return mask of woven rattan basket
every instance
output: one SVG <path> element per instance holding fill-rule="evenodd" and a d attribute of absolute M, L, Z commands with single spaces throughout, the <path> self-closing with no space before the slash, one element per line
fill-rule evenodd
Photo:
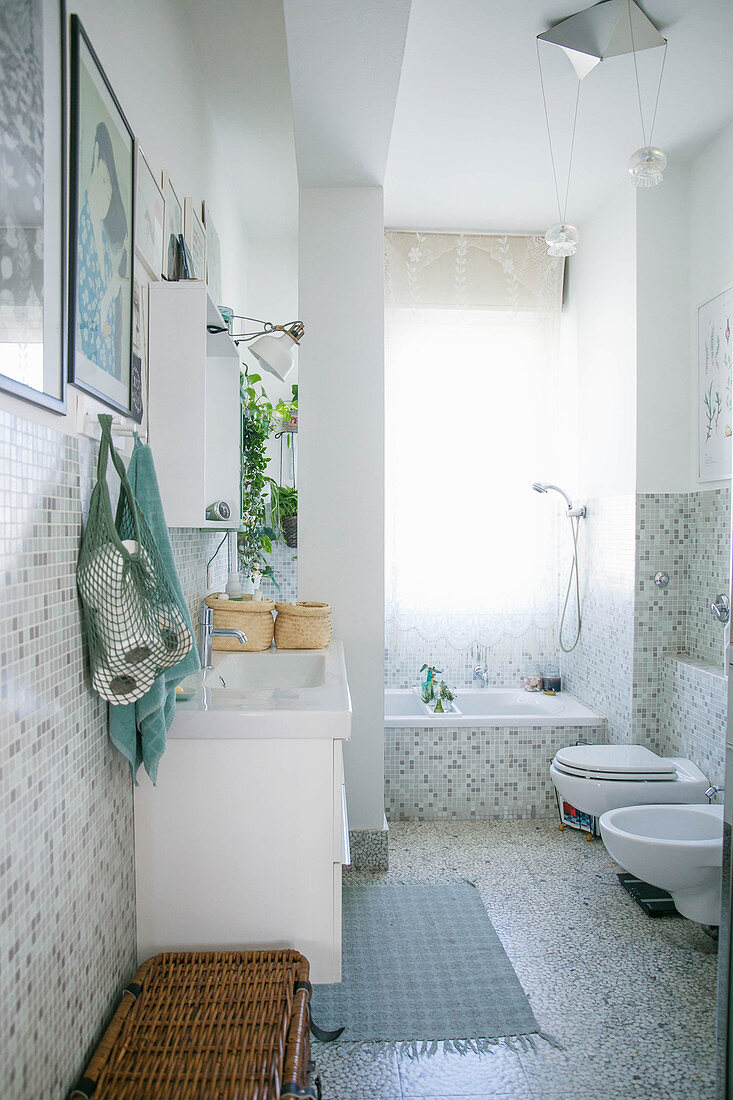
<path fill-rule="evenodd" d="M 241 601 L 222 601 L 217 598 L 218 594 L 213 594 L 205 598 L 206 605 L 213 610 L 213 628 L 242 630 L 246 634 L 248 641 L 243 645 L 234 637 L 213 636 L 212 649 L 245 652 L 257 652 L 266 650 L 271 646 L 274 632 L 273 612 L 275 608 L 274 602 L 268 599 L 254 600 L 250 597 L 246 597 Z"/>
<path fill-rule="evenodd" d="M 332 609 L 329 604 L 303 601 L 295 603 L 276 603 L 277 614 L 275 622 L 275 643 L 278 649 L 322 649 L 329 645 L 332 634 L 330 616 Z"/>
<path fill-rule="evenodd" d="M 243 1100 L 278 1100 L 317 1095 L 307 1084 L 310 1055 L 309 1012 L 309 965 L 306 958 L 294 950 L 278 951 L 162 953 L 144 963 L 123 994 L 122 1001 L 72 1097 L 100 1100 L 212 1100 L 218 1096 Z"/>

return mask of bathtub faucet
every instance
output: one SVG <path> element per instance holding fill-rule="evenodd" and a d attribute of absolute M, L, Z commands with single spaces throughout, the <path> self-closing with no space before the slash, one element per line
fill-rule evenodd
<path fill-rule="evenodd" d="M 473 671 L 473 677 L 474 681 L 478 680 L 482 688 L 488 687 L 489 678 L 487 666 L 483 666 L 477 665 Z"/>
<path fill-rule="evenodd" d="M 711 784 L 705 792 L 705 795 L 708 799 L 708 801 L 711 805 L 713 800 L 718 794 L 724 793 L 724 787 L 713 784 Z"/>

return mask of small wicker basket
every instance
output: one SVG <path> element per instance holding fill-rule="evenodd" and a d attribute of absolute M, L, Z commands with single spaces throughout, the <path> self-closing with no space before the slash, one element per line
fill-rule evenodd
<path fill-rule="evenodd" d="M 275 644 L 278 649 L 322 649 L 329 645 L 332 634 L 332 627 L 330 616 L 332 609 L 330 604 L 304 601 L 295 603 L 276 603 L 277 615 L 275 621 Z"/>
<path fill-rule="evenodd" d="M 246 652 L 259 652 L 267 650 L 272 644 L 274 629 L 273 612 L 276 604 L 270 599 L 253 600 L 251 596 L 245 596 L 243 601 L 223 601 L 218 599 L 218 592 L 204 598 L 207 607 L 213 610 L 213 628 L 242 630 L 247 636 L 247 643 L 243 645 L 235 638 L 214 636 L 212 640 L 212 649 L 219 650 Z"/>

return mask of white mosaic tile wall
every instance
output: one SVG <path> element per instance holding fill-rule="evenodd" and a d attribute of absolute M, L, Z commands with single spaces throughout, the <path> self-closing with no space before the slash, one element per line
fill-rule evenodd
<path fill-rule="evenodd" d="M 128 765 L 107 738 L 106 708 L 90 688 L 74 574 L 84 516 L 94 480 L 95 446 L 0 411 L 0 521 L 2 525 L 2 599 L 0 603 L 0 823 L 0 940 L 0 1078 L 3 1096 L 61 1100 L 80 1074 L 127 981 L 136 970 L 133 845 L 132 786 Z M 189 605 L 196 615 L 205 582 L 205 561 L 216 545 L 217 534 L 172 531 L 174 552 Z"/>
<path fill-rule="evenodd" d="M 556 810 L 554 791 L 549 774 L 549 765 L 557 749 L 581 739 L 601 743 L 607 740 L 607 724 L 601 723 L 598 727 L 578 726 L 490 727 L 461 728 L 389 727 L 385 730 L 385 808 L 389 821 L 406 821 L 537 818 L 553 814 Z"/>
<path fill-rule="evenodd" d="M 583 623 L 580 641 L 572 653 L 562 655 L 561 668 L 565 687 L 585 703 L 607 718 L 609 740 L 617 744 L 630 741 L 632 724 L 632 684 L 634 653 L 635 501 L 633 494 L 602 499 L 596 498 L 586 501 L 587 518 L 580 523 L 579 554 Z M 566 575 L 566 564 L 560 568 Z"/>
<path fill-rule="evenodd" d="M 398 640 L 388 638 L 385 650 L 385 688 L 411 688 L 417 683 L 420 669 L 426 663 L 441 669 L 443 676 L 450 685 L 457 688 L 475 687 L 472 670 L 479 664 L 487 668 L 490 686 L 519 686 L 525 676 L 551 662 L 558 665 L 559 659 L 555 627 L 545 630 L 534 630 L 522 639 L 507 639 L 493 647 L 470 646 L 465 649 L 457 649 L 443 642 L 426 642 L 414 631 L 402 631 Z"/>
<path fill-rule="evenodd" d="M 686 553 L 686 652 L 697 659 L 721 666 L 724 658 L 725 630 L 717 622 L 709 611 L 709 603 L 719 593 L 729 593 L 731 558 L 730 536 L 731 528 L 731 489 L 721 489 L 696 491 L 687 496 L 684 533 Z"/>

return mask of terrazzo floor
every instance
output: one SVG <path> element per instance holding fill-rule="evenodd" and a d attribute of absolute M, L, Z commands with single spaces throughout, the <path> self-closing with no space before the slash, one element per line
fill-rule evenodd
<path fill-rule="evenodd" d="M 555 821 L 397 823 L 390 826 L 389 873 L 373 875 L 345 870 L 345 882 L 436 882 L 468 880 L 476 885 L 543 1030 L 553 1035 L 566 1049 L 559 1051 L 540 1041 L 535 1052 L 521 1054 L 502 1047 L 492 1054 L 408 1059 L 389 1052 L 342 1054 L 344 1048 L 316 1046 L 314 1053 L 322 1080 L 324 1100 L 483 1100 L 501 1098 L 516 1100 L 712 1100 L 715 1096 L 714 1044 L 717 946 L 701 927 L 680 917 L 648 918 L 617 883 L 617 868 L 598 838 L 590 842 L 572 829 L 560 833 Z"/>

